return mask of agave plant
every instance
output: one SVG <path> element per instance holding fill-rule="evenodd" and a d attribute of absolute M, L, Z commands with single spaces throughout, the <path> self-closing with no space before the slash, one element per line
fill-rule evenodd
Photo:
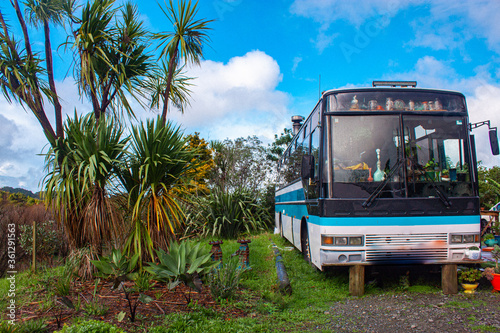
<path fill-rule="evenodd" d="M 197 291 L 201 291 L 201 277 L 207 274 L 220 263 L 217 261 L 212 261 L 210 251 L 199 243 L 194 244 L 188 241 L 183 241 L 179 243 L 175 242 L 170 244 L 168 253 L 160 249 L 157 252 L 159 264 L 152 262 L 148 263 L 149 267 L 144 268 L 158 280 L 168 282 L 169 289 L 172 289 L 181 283 Z"/>
<path fill-rule="evenodd" d="M 91 260 L 92 264 L 97 268 L 101 276 L 105 278 L 113 278 L 113 289 L 117 288 L 123 280 L 132 280 L 136 277 L 132 273 L 136 268 L 139 256 L 140 255 L 136 254 L 130 258 L 122 255 L 121 251 L 117 249 L 113 249 L 109 257 L 102 256 L 99 260 Z"/>
<path fill-rule="evenodd" d="M 54 207 L 57 221 L 64 225 L 70 244 L 74 248 L 79 248 L 90 245 L 95 249 L 101 249 L 104 244 L 116 238 L 122 233 L 123 227 L 114 203 L 108 193 L 107 187 L 111 185 L 114 175 L 114 171 L 119 167 L 128 138 L 123 138 L 123 131 L 120 125 L 108 117 L 102 117 L 97 123 L 93 114 L 79 117 L 75 114 L 75 118 L 66 120 L 65 128 L 66 138 L 58 140 L 56 145 L 50 149 L 46 156 L 46 166 L 49 172 L 44 180 L 46 204 Z"/>

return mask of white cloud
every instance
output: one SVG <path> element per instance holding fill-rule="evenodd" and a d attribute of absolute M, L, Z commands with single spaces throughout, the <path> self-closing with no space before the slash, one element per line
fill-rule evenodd
<path fill-rule="evenodd" d="M 485 84 L 479 86 L 475 89 L 474 94 L 467 99 L 471 124 L 472 123 L 488 120 L 491 120 L 491 127 L 500 127 L 500 114 L 499 110 L 500 102 L 500 87 L 485 83 Z M 473 131 L 475 135 L 477 154 L 477 159 L 482 161 L 484 165 L 490 167 L 500 165 L 500 156 L 493 156 L 491 153 L 487 126 L 483 126 Z"/>
<path fill-rule="evenodd" d="M 4 186 L 23 187 L 36 192 L 40 190 L 39 185 L 44 176 L 44 156 L 40 156 L 40 154 L 47 152 L 48 146 L 47 140 L 38 121 L 30 110 L 25 110 L 17 103 L 12 104 L 8 103 L 3 96 L 0 96 L 0 187 Z M 85 113 L 92 109 L 89 105 L 81 102 L 78 98 L 77 88 L 72 80 L 67 80 L 63 82 L 56 82 L 58 93 L 61 97 L 61 102 L 64 113 L 63 117 L 67 114 L 72 117 L 76 107 L 79 113 Z M 46 100 L 45 105 L 47 116 L 54 126 L 54 117 L 53 108 Z"/>
<path fill-rule="evenodd" d="M 299 56 L 295 57 L 294 57 L 293 61 L 293 65 L 291 70 L 293 74 L 297 70 L 298 66 L 300 63 L 301 61 L 302 63 L 303 58 Z"/>
<path fill-rule="evenodd" d="M 275 88 L 283 78 L 278 64 L 273 58 L 261 51 L 252 51 L 242 56 L 231 58 L 227 64 L 208 60 L 202 61 L 199 67 L 193 67 L 188 71 L 187 76 L 196 77 L 192 91 L 191 106 L 186 109 L 183 115 L 174 110 L 169 114 L 169 118 L 174 119 L 185 127 L 187 132 L 198 131 L 209 134 L 211 139 L 235 138 L 250 135 L 261 135 L 272 138 L 274 133 L 282 129 L 282 120 L 286 118 L 289 96 Z"/>
<path fill-rule="evenodd" d="M 256 135 L 266 143 L 272 141 L 274 135 L 289 125 L 289 120 L 287 107 L 290 97 L 285 93 L 276 89 L 282 78 L 278 63 L 270 56 L 260 51 L 252 51 L 242 56 L 231 58 L 227 64 L 207 60 L 202 62 L 200 67 L 194 67 L 189 70 L 188 76 L 197 77 L 192 88 L 192 96 L 191 107 L 187 108 L 184 115 L 173 109 L 168 117 L 176 121 L 188 133 L 201 132 L 201 136 L 211 140 L 252 136 Z M 30 111 L 25 112 L 19 104 L 10 104 L 0 95 L 0 186 L 24 187 L 33 191 L 39 191 L 39 183 L 44 175 L 44 156 L 38 156 L 47 145 L 47 141 L 37 120 Z M 65 115 L 72 117 L 75 107 L 80 115 L 93 110 L 88 102 L 79 100 L 77 88 L 71 79 L 56 83 Z M 141 119 L 156 117 L 151 112 L 140 109 L 136 101 L 131 101 L 137 116 Z M 52 107 L 46 103 L 47 114 L 54 125 Z"/>

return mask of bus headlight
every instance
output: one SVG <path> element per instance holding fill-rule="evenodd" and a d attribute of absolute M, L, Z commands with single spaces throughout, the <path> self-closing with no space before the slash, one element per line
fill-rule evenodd
<path fill-rule="evenodd" d="M 349 237 L 349 245 L 361 246 L 363 243 L 363 237 L 359 236 L 360 237 Z"/>
<path fill-rule="evenodd" d="M 348 245 L 348 238 L 346 237 L 335 237 L 335 245 L 344 246 L 344 245 Z"/>
<path fill-rule="evenodd" d="M 363 246 L 363 236 L 343 236 L 325 235 L 321 235 L 321 244 L 324 246 Z"/>
<path fill-rule="evenodd" d="M 451 234 L 450 237 L 450 243 L 452 244 L 471 243 L 478 243 L 479 241 L 479 234 Z"/>
<path fill-rule="evenodd" d="M 463 235 L 463 239 L 464 243 L 473 243 L 474 241 L 474 237 L 475 239 L 474 235 L 470 234 L 471 235 Z"/>

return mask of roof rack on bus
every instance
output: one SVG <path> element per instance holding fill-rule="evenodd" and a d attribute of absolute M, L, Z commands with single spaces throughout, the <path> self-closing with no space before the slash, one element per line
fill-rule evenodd
<path fill-rule="evenodd" d="M 417 82 L 415 81 L 373 81 L 372 84 L 373 87 L 383 86 L 398 87 L 411 87 L 415 88 L 417 84 Z"/>

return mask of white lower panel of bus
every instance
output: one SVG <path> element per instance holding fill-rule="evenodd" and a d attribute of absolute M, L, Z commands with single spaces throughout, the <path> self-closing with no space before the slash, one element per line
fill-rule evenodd
<path fill-rule="evenodd" d="M 325 266 L 338 265 L 352 265 L 357 263 L 372 264 L 403 263 L 414 264 L 430 263 L 467 260 L 466 249 L 471 246 L 480 244 L 449 244 L 449 234 L 467 233 L 475 234 L 479 233 L 479 225 L 448 225 L 426 226 L 386 226 L 338 227 L 319 226 L 308 222 L 311 255 L 311 259 L 314 265 L 321 269 Z M 363 246 L 329 246 L 321 244 L 321 235 L 340 236 L 363 236 Z M 299 237 L 294 231 L 294 236 Z"/>
<path fill-rule="evenodd" d="M 282 215 L 281 218 L 282 228 L 283 232 L 283 236 L 302 252 L 300 240 L 300 224 L 301 220 L 294 218 L 290 216 Z"/>

